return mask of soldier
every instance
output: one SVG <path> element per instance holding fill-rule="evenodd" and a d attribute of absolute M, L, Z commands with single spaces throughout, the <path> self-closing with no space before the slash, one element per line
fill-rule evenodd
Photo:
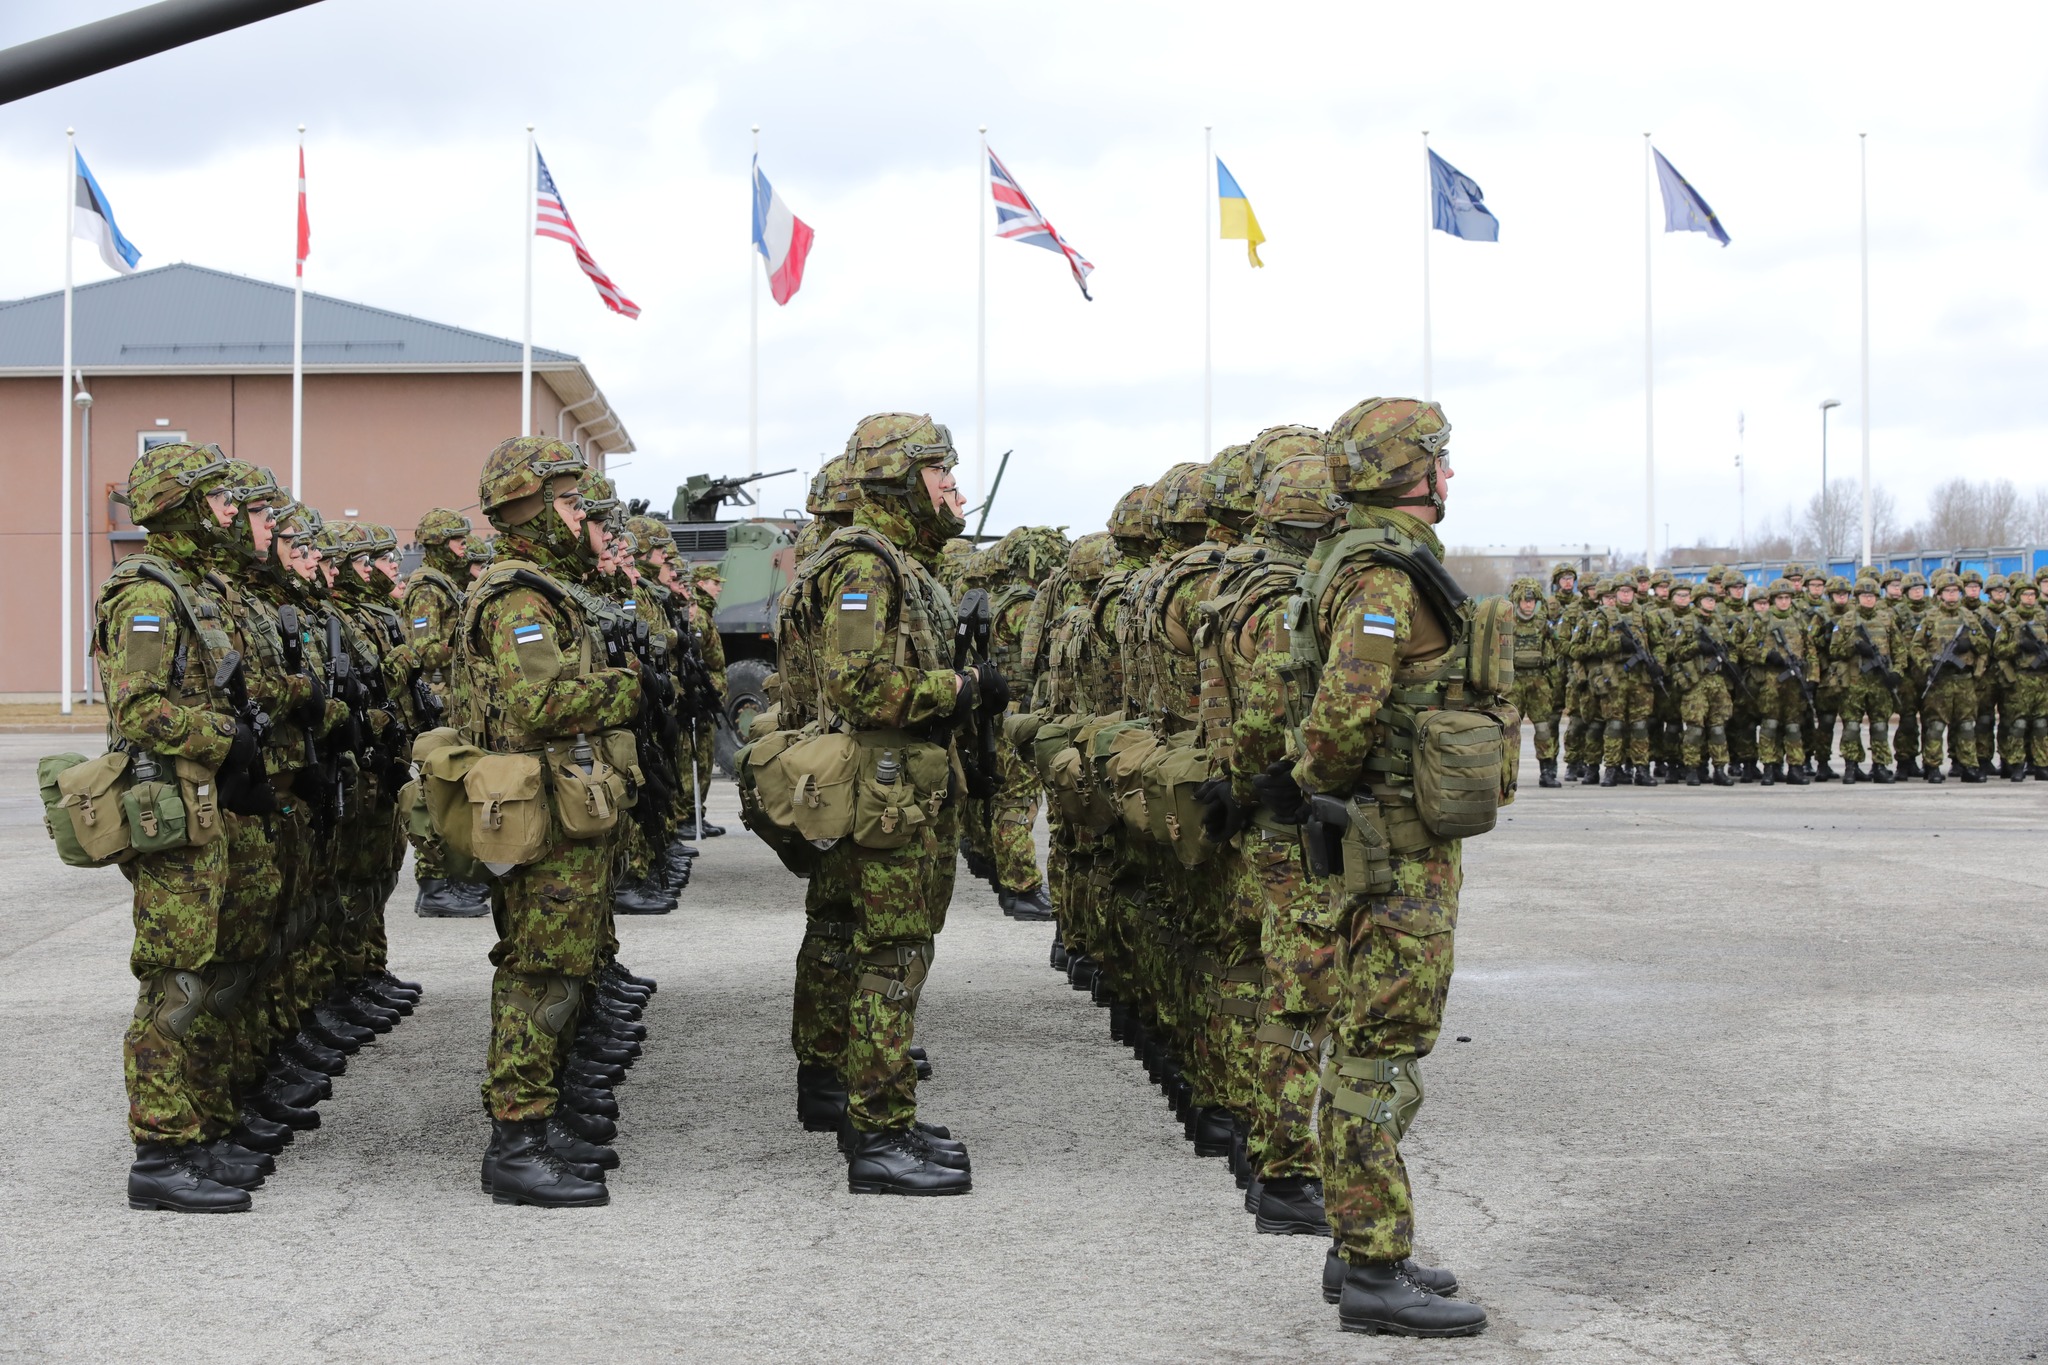
<path fill-rule="evenodd" d="M 468 539 L 472 528 L 467 518 L 447 508 L 432 508 L 416 526 L 415 540 L 423 549 L 422 563 L 408 578 L 400 614 L 407 634 L 400 658 L 401 666 L 419 671 L 426 693 L 441 704 L 433 718 L 422 718 L 426 727 L 452 720 L 446 717 L 454 639 L 464 592 L 469 582 Z M 478 917 L 489 914 L 489 887 L 481 882 L 450 880 L 445 869 L 446 849 L 439 837 L 430 831 L 412 838 L 418 889 L 414 912 L 423 917 Z"/>
<path fill-rule="evenodd" d="M 700 562 L 692 566 L 690 576 L 694 590 L 693 637 L 710 690 L 706 700 L 722 711 L 726 690 L 726 655 L 716 627 L 717 605 L 723 589 L 722 569 L 718 562 Z M 696 837 L 709 839 L 725 835 L 725 828 L 709 821 L 702 807 L 702 799 L 714 769 L 715 723 L 700 723 L 693 729 L 691 759 L 700 777 L 688 825 Z"/>
<path fill-rule="evenodd" d="M 1817 675 L 1813 678 L 1815 725 L 1809 747 L 1809 763 L 1818 781 L 1834 781 L 1837 775 L 1831 764 L 1838 718 L 1849 684 L 1848 665 L 1833 649 L 1833 636 L 1851 610 L 1852 586 L 1843 576 L 1835 575 L 1823 580 L 1825 601 L 1811 616 L 1809 627 Z"/>
<path fill-rule="evenodd" d="M 993 576 L 989 589 L 989 660 L 1011 684 L 1018 709 L 1028 709 L 1029 694 L 1036 682 L 1036 670 L 1024 660 L 1025 623 L 1039 595 L 1039 588 L 1064 560 L 1069 546 L 1063 533 L 1052 527 L 1014 529 L 989 553 Z M 1000 745 L 998 754 L 999 788 L 984 812 L 986 823 L 980 833 L 988 842 L 998 903 L 1004 914 L 1021 921 L 1043 921 L 1055 918 L 1054 902 L 1047 896 L 1033 839 L 1039 792 L 1034 774 L 1009 745 Z"/>
<path fill-rule="evenodd" d="M 1632 779 L 1637 786 L 1656 786 L 1650 763 L 1650 717 L 1654 695 L 1661 685 L 1661 669 L 1650 649 L 1648 621 L 1636 608 L 1636 586 L 1625 577 L 1613 585 L 1613 600 L 1588 614 L 1573 642 L 1574 655 L 1587 666 L 1603 729 L 1601 787 L 1614 787 Z"/>
<path fill-rule="evenodd" d="M 1894 638 L 1898 643 L 1896 662 L 1902 677 L 1902 687 L 1898 699 L 1898 725 L 1894 739 L 1898 777 L 1903 778 L 1920 777 L 1919 756 L 1923 740 L 1920 719 L 1921 698 L 1925 688 L 1925 674 L 1914 646 L 1921 620 L 1929 606 L 1924 575 L 1916 571 L 1902 575 L 1899 581 L 1899 594 L 1890 604 L 1894 622 Z"/>
<path fill-rule="evenodd" d="M 886 412 L 862 420 L 848 441 L 846 475 L 861 486 L 851 525 L 835 532 L 804 562 L 784 598 L 778 638 L 800 640 L 810 677 L 784 680 L 782 725 L 795 727 L 829 714 L 852 733 L 896 741 L 889 782 L 907 781 L 932 748 L 952 747 L 950 731 L 972 717 L 993 724 L 1008 704 L 1006 683 L 988 664 L 959 673 L 950 668 L 951 605 L 932 573 L 944 542 L 964 529 L 964 502 L 951 477 L 956 458 L 949 432 L 926 416 Z M 799 1043 L 799 1106 L 810 1128 L 843 1096 L 849 1189 L 855 1193 L 963 1194 L 972 1189 L 965 1148 L 916 1118 L 915 1013 L 952 890 L 958 807 L 943 787 L 930 795 L 932 813 L 899 848 L 868 848 L 847 837 L 820 854 L 807 888 L 805 957 L 817 958 L 821 970 L 798 969 L 815 984 L 798 992 L 792 1037 Z"/>
<path fill-rule="evenodd" d="M 467 573 L 465 581 L 471 583 L 480 578 L 492 559 L 492 540 L 486 537 L 474 536 L 468 540 L 465 556 Z"/>
<path fill-rule="evenodd" d="M 1978 683 L 1978 729 L 1981 766 L 1986 776 L 2005 776 L 2002 765 L 2003 741 L 2009 722 L 2005 700 L 2005 679 L 2001 669 L 1991 666 Z M 1984 579 L 1979 613 L 1991 636 L 1994 658 L 2007 625 L 2009 590 L 2005 576 L 1994 572 Z"/>
<path fill-rule="evenodd" d="M 1963 580 L 1951 570 L 1936 572 L 1932 582 L 1937 598 L 1921 618 L 1912 649 L 1926 677 L 1920 704 L 1923 738 L 1921 764 L 1926 782 L 1944 782 L 1941 764 L 1945 738 L 1953 775 L 1970 784 L 1985 780 L 1977 765 L 1979 724 L 1976 697 L 1977 681 L 1987 670 L 1993 639 L 1980 617 L 1964 605 Z"/>
<path fill-rule="evenodd" d="M 2002 678 L 2007 710 L 2006 727 L 2002 737 L 2004 774 L 2010 782 L 2024 781 L 2030 770 L 2036 781 L 2048 781 L 2048 622 L 2041 609 L 2039 584 L 2015 575 L 2014 603 L 2009 607 L 2004 629 L 1994 648 Z"/>
<path fill-rule="evenodd" d="M 1557 672 L 1559 657 L 1556 633 L 1545 611 L 1537 580 L 1525 576 L 1514 581 L 1508 595 L 1515 612 L 1515 687 L 1509 699 L 1523 718 L 1531 721 L 1540 770 L 1539 785 L 1545 788 L 1561 787 L 1557 771 Z M 1519 746 L 1519 729 L 1512 742 Z"/>
<path fill-rule="evenodd" d="M 1857 581 L 1854 611 L 1837 621 L 1829 646 L 1838 665 L 1844 784 L 1865 780 L 1881 784 L 1894 782 L 1890 725 L 1904 681 L 1895 661 L 1906 652 L 1892 612 L 1880 604 L 1880 584 L 1874 577 Z M 1864 751 L 1860 728 L 1868 722 L 1872 768 L 1866 776 L 1859 767 Z"/>
<path fill-rule="evenodd" d="M 1424 824 L 1415 785 L 1390 779 L 1411 760 L 1393 752 L 1392 737 L 1453 700 L 1448 679 L 1468 647 L 1469 623 L 1458 592 L 1441 570 L 1441 544 L 1432 528 L 1443 516 L 1452 470 L 1445 450 L 1450 426 L 1435 403 L 1369 398 L 1334 421 L 1323 447 L 1333 491 L 1349 502 L 1343 534 L 1318 546 L 1297 631 L 1320 661 L 1320 680 L 1302 730 L 1303 757 L 1271 767 L 1256 780 L 1262 802 L 1283 824 L 1318 819 L 1325 802 L 1370 827 L 1370 836 L 1345 839 L 1344 876 L 1330 889 L 1347 939 L 1339 949 L 1334 1051 L 1323 1072 L 1320 1120 L 1326 1207 L 1334 1241 L 1323 1283 L 1346 1330 L 1437 1336 L 1475 1334 L 1487 1325 L 1485 1310 L 1444 1296 L 1456 1290 L 1456 1276 L 1412 1261 L 1413 1200 L 1399 1147 L 1423 1098 L 1416 1062 L 1434 1047 L 1450 982 L 1462 844 Z M 1467 677 L 1455 700 L 1480 691 L 1481 679 Z M 1391 848 L 1384 863 L 1367 848 Z"/>
<path fill-rule="evenodd" d="M 1698 786 L 1710 776 L 1715 785 L 1734 785 L 1727 771 L 1729 756 L 1725 729 L 1732 711 L 1725 666 L 1729 650 L 1717 619 L 1718 589 L 1710 576 L 1699 587 L 1699 605 L 1693 605 L 1694 585 L 1684 581 L 1674 581 L 1659 643 L 1669 671 L 1668 691 L 1676 696 L 1681 726 L 1679 772 L 1686 786 Z"/>
<path fill-rule="evenodd" d="M 1752 620 L 1747 646 L 1754 669 L 1752 688 L 1757 694 L 1760 720 L 1759 750 L 1763 785 L 1770 786 L 1781 778 L 1797 786 L 1813 781 L 1805 763 L 1804 736 L 1810 707 L 1806 695 L 1811 684 L 1812 638 L 1793 606 L 1799 590 L 1786 578 L 1773 580 L 1766 595 L 1767 611 Z"/>
<path fill-rule="evenodd" d="M 485 461 L 479 483 L 481 509 L 499 533 L 493 565 L 469 592 L 457 645 L 457 666 L 472 692 L 465 710 L 476 746 L 491 754 L 543 756 L 558 769 L 557 786 L 577 768 L 594 780 L 603 732 L 629 723 L 640 701 L 640 684 L 633 667 L 606 667 L 604 646 L 570 588 L 597 561 L 577 483 L 587 466 L 575 446 L 537 436 L 502 442 Z M 557 818 L 537 859 L 499 870 L 492 903 L 501 938 L 490 954 L 495 969 L 484 1099 L 494 1130 L 483 1164 L 494 1202 L 559 1207 L 593 1206 L 609 1202 L 601 1173 L 586 1177 L 571 1169 L 562 1153 L 579 1151 L 562 1111 L 564 1081 L 578 1070 L 563 1065 L 568 1040 L 592 992 L 609 902 L 607 841 L 603 834 L 572 838 Z"/>

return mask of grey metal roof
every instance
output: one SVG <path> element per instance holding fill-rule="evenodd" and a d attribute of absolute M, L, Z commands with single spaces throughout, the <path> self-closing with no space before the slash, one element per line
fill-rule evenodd
<path fill-rule="evenodd" d="M 73 294 L 74 364 L 86 370 L 173 370 L 185 367 L 290 367 L 294 291 L 283 286 L 181 262 L 76 287 Z M 416 368 L 518 367 L 521 343 L 309 292 L 305 296 L 305 366 L 310 370 Z M 55 292 L 0 304 L 0 369 L 56 371 L 61 352 L 62 294 Z M 535 366 L 575 365 L 576 356 L 534 347 Z"/>

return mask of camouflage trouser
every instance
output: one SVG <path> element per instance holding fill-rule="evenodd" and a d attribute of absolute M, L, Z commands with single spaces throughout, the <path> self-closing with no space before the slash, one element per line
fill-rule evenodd
<path fill-rule="evenodd" d="M 121 867 L 133 885 L 134 940 L 130 966 L 139 983 L 138 1000 L 123 1042 L 124 1073 L 129 1103 L 129 1126 L 134 1140 L 187 1144 L 210 1139 L 222 1111 L 232 1112 L 229 1084 L 230 1039 L 223 1020 L 205 1005 L 212 988 L 221 911 L 229 876 L 229 839 L 222 836 L 201 847 L 182 847 L 139 856 Z"/>
<path fill-rule="evenodd" d="M 1509 697 L 1510 702 L 1522 716 L 1532 724 L 1536 754 L 1539 760 L 1555 759 L 1558 753 L 1558 715 L 1554 682 L 1547 673 L 1538 673 L 1525 679 L 1519 673 Z"/>
<path fill-rule="evenodd" d="M 816 906 L 806 905 L 812 919 L 854 923 L 849 966 L 853 978 L 846 1011 L 845 1042 L 837 1065 L 849 1091 L 848 1118 L 858 1131 L 904 1128 L 916 1119 L 916 1065 L 907 1053 L 914 1039 L 916 1007 L 932 963 L 935 944 L 952 892 L 956 861 L 951 855 L 959 836 L 957 814 L 948 807 L 904 848 L 886 851 L 862 849 L 845 839 L 824 854 L 812 879 Z"/>
<path fill-rule="evenodd" d="M 1924 671 L 1901 663 L 1900 670 L 1904 683 L 1903 693 L 1896 699 L 1898 710 L 1897 725 L 1893 737 L 1895 751 L 1900 757 L 1917 759 L 1922 747 L 1922 731 L 1920 713 L 1920 698 L 1926 682 Z"/>
<path fill-rule="evenodd" d="M 383 915 L 394 871 L 394 858 L 401 856 L 404 845 L 398 831 L 395 806 L 385 802 L 362 809 L 356 817 L 342 824 L 337 832 L 337 878 L 345 918 L 339 950 L 342 979 L 351 981 L 383 968 L 388 952 Z"/>
<path fill-rule="evenodd" d="M 1869 751 L 1873 764 L 1889 768 L 1894 760 L 1890 733 L 1894 702 L 1892 692 L 1874 675 L 1866 675 L 1843 691 L 1839 713 L 1842 728 L 1841 752 L 1845 762 L 1859 764 L 1866 756 L 1861 730 L 1867 720 L 1870 738 Z"/>
<path fill-rule="evenodd" d="M 1588 685 L 1582 679 L 1568 688 L 1570 722 L 1565 735 L 1564 751 L 1567 762 L 1593 764 L 1599 762 L 1602 725 L 1597 714 L 1594 698 Z"/>
<path fill-rule="evenodd" d="M 1306 875 L 1297 837 L 1254 829 L 1246 831 L 1246 868 L 1264 902 L 1261 947 L 1266 971 L 1266 992 L 1262 1020 L 1254 1036 L 1259 1081 L 1258 1104 L 1250 1150 L 1259 1179 L 1320 1176 L 1322 1168 L 1313 1119 L 1321 1049 L 1329 1032 L 1329 1013 L 1337 991 L 1336 959 L 1340 937 L 1329 923 L 1332 917 L 1329 895 Z"/>
<path fill-rule="evenodd" d="M 1596 698 L 1597 713 L 1603 725 L 1600 760 L 1605 766 L 1615 766 L 1625 762 L 1634 765 L 1646 764 L 1651 761 L 1650 724 L 1655 691 L 1648 681 L 1635 674 L 1622 672 L 1618 667 L 1609 676 L 1609 687 Z"/>
<path fill-rule="evenodd" d="M 1795 679 L 1777 677 L 1775 671 L 1763 673 L 1755 688 L 1759 704 L 1759 758 L 1762 763 L 1773 764 L 1782 761 L 1791 765 L 1802 765 L 1805 760 L 1805 729 L 1807 710 L 1803 691 Z"/>
<path fill-rule="evenodd" d="M 1975 679 L 1951 674 L 1940 679 L 1925 696 L 1921 710 L 1923 735 L 1921 756 L 1923 768 L 1931 772 L 1941 766 L 1946 738 L 1948 755 L 1960 767 L 1975 767 L 1978 761 L 1979 747 Z"/>
<path fill-rule="evenodd" d="M 1085 933 L 1089 954 L 1099 962 L 1114 994 L 1134 1006 L 1146 999 L 1137 964 L 1137 932 L 1146 889 L 1142 865 L 1133 858 L 1122 830 L 1093 837 L 1085 874 Z"/>
<path fill-rule="evenodd" d="M 2037 672 L 2022 672 L 2017 679 L 2007 684 L 2005 697 L 2008 713 L 2005 729 L 2001 737 L 2001 756 L 2009 769 L 2025 763 L 2048 770 L 2048 674 Z"/>
<path fill-rule="evenodd" d="M 559 1094 L 556 1073 L 580 1009 L 583 988 L 598 966 L 610 905 L 610 840 L 558 841 L 539 861 L 509 871 L 493 888 L 494 913 L 502 936 L 489 955 L 494 966 L 491 1031 L 482 1095 L 493 1118 L 511 1121 L 545 1117 L 553 1111 Z"/>
<path fill-rule="evenodd" d="M 1687 768 L 1700 767 L 1704 757 L 1709 761 L 1725 765 L 1731 758 L 1726 727 L 1733 710 L 1726 679 L 1718 675 L 1703 678 L 1681 694 L 1679 709 L 1682 722 L 1682 748 L 1680 762 Z"/>
<path fill-rule="evenodd" d="M 1976 738 L 1980 763 L 1987 767 L 2000 752 L 1998 745 L 2000 726 L 2007 714 L 2003 703 L 2003 680 L 1994 672 L 1987 672 L 1984 676 L 1977 678 L 1975 687 L 1977 714 Z"/>
<path fill-rule="evenodd" d="M 297 1031 L 307 962 L 306 945 L 311 938 L 316 907 L 310 876 L 310 825 L 305 804 L 295 800 L 282 802 L 275 816 L 275 853 L 280 876 L 278 905 L 262 970 L 256 988 L 261 1016 L 260 1051 L 265 1057 Z"/>
<path fill-rule="evenodd" d="M 1682 747 L 1682 717 L 1679 706 L 1679 699 L 1675 689 L 1668 686 L 1662 690 L 1652 688 L 1651 731 L 1651 756 L 1653 761 L 1667 764 L 1681 761 Z"/>
<path fill-rule="evenodd" d="M 1442 859 L 1395 859 L 1396 895 L 1346 898 L 1350 919 L 1336 960 L 1340 994 L 1332 1016 L 1337 1044 L 1323 1072 L 1324 1103 L 1319 1111 L 1326 1209 L 1336 1247 L 1348 1262 L 1399 1260 L 1411 1254 L 1414 1218 L 1410 1181 L 1398 1147 L 1423 1099 L 1418 1059 L 1431 1053 L 1438 1035 L 1454 965 L 1454 936 L 1460 875 L 1458 850 L 1453 844 Z"/>
<path fill-rule="evenodd" d="M 805 895 L 805 933 L 797 957 L 792 1003 L 791 1046 L 799 1065 L 840 1069 L 847 1042 L 848 1011 L 856 976 L 850 955 L 858 924 L 854 888 L 844 884 L 848 872 L 855 870 L 849 858 L 845 869 L 822 870 L 807 881 Z"/>
<path fill-rule="evenodd" d="M 1728 747 L 1731 761 L 1738 763 L 1755 762 L 1758 755 L 1757 735 L 1758 719 L 1756 708 L 1749 698 L 1731 687 L 1731 714 L 1727 725 Z"/>
<path fill-rule="evenodd" d="M 998 889 L 1026 893 L 1040 886 L 1041 877 L 1033 835 L 1039 792 L 1036 775 L 1010 744 L 998 745 L 998 788 L 986 812 L 980 802 L 970 802 L 964 814 L 969 847 L 995 864 Z"/>
<path fill-rule="evenodd" d="M 228 842 L 228 883 L 222 900 L 216 944 L 216 974 L 239 976 L 239 988 L 217 993 L 208 1004 L 222 1014 L 228 1040 L 230 1081 L 236 1093 L 245 1093 L 259 1082 L 265 1070 L 271 1039 L 263 1022 L 261 1006 L 266 983 L 259 980 L 280 913 L 284 874 L 276 813 L 255 817 L 224 816 Z M 231 1126 L 235 1115 L 230 1111 L 218 1116 Z"/>
<path fill-rule="evenodd" d="M 1845 690 L 1840 686 L 1827 685 L 1815 687 L 1816 698 L 1814 710 L 1810 714 L 1814 728 L 1807 734 L 1809 755 L 1818 762 L 1828 762 L 1835 752 L 1835 738 L 1839 715 L 1845 698 Z"/>
<path fill-rule="evenodd" d="M 1203 890 L 1202 916 L 1193 925 L 1191 966 L 1199 1026 L 1192 1040 L 1198 1069 L 1218 1103 L 1249 1127 L 1258 1111 L 1259 1076 L 1253 1036 L 1265 1017 L 1266 973 L 1261 947 L 1265 908 L 1264 888 L 1240 851 L 1226 847 L 1186 875 Z"/>

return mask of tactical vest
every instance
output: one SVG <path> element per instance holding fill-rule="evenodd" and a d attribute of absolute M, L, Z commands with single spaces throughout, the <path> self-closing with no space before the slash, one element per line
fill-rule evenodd
<path fill-rule="evenodd" d="M 463 590 L 442 571 L 423 565 L 410 576 L 403 604 L 407 643 L 421 643 L 431 638 L 431 618 L 423 613 L 413 600 L 416 593 L 433 594 L 443 597 L 450 612 L 458 619 L 464 598 Z M 430 682 L 439 686 L 447 682 L 440 669 L 434 669 L 427 677 Z"/>
<path fill-rule="evenodd" d="M 566 654 L 572 644 L 576 651 L 576 676 L 587 676 L 600 668 L 604 650 L 578 596 L 539 565 L 529 561 L 512 559 L 495 561 L 466 597 L 457 645 L 456 668 L 458 676 L 466 678 L 471 703 L 463 720 L 472 728 L 466 736 L 479 747 L 494 753 L 538 752 L 553 735 L 531 734 L 511 720 L 498 670 L 477 634 L 483 609 L 492 600 L 515 587 L 536 588 L 558 616 L 557 649 Z"/>
<path fill-rule="evenodd" d="M 1544 665 L 1544 641 L 1545 619 L 1540 611 L 1535 617 L 1525 621 L 1517 615 L 1514 621 L 1514 664 L 1518 673 L 1537 673 Z"/>
<path fill-rule="evenodd" d="M 1227 768 L 1234 757 L 1234 725 L 1241 709 L 1246 668 L 1253 659 L 1246 633 L 1259 614 L 1276 606 L 1283 608 L 1298 590 L 1303 561 L 1270 545 L 1241 545 L 1230 549 L 1212 587 L 1212 596 L 1200 604 L 1195 644 L 1200 678 L 1200 716 L 1205 745 L 1214 760 Z M 1313 695 L 1312 674 L 1290 655 L 1281 667 L 1286 728 L 1297 732 Z"/>
<path fill-rule="evenodd" d="M 1084 709 L 1081 686 L 1085 666 L 1086 634 L 1093 622 L 1088 604 L 1075 604 L 1067 607 L 1046 624 L 1041 633 L 1043 664 L 1034 693 L 1034 710 L 1061 715 L 1078 713 Z"/>
<path fill-rule="evenodd" d="M 1079 710 L 1092 715 L 1103 715 L 1122 710 L 1127 698 L 1120 642 L 1121 621 L 1125 595 L 1134 570 L 1111 570 L 1100 583 L 1087 608 L 1087 622 L 1076 629 L 1075 656 L 1075 685 Z"/>
<path fill-rule="evenodd" d="M 888 565 L 897 591 L 898 621 L 894 631 L 894 664 L 933 671 L 951 668 L 949 647 L 956 625 L 952 600 L 930 572 L 881 533 L 859 525 L 840 528 L 799 564 L 781 603 L 777 633 L 780 670 L 780 728 L 794 730 L 822 719 L 829 727 L 836 721 L 824 699 L 824 687 L 817 673 L 811 640 L 824 625 L 824 605 L 813 601 L 815 584 L 823 574 L 850 554 L 863 551 L 874 555 Z"/>
<path fill-rule="evenodd" d="M 1027 658 L 1022 624 L 1014 635 L 1003 627 L 1006 617 L 1021 606 L 1028 607 L 1036 602 L 1039 594 L 1035 584 L 1013 583 L 991 595 L 990 619 L 994 623 L 990 638 L 990 661 L 1011 685 L 1013 695 L 1021 699 L 1027 697 L 1035 676 L 1034 661 Z"/>
<path fill-rule="evenodd" d="M 95 613 L 95 633 L 99 652 L 104 656 L 110 646 L 109 627 L 114 624 L 107 612 L 114 597 L 125 588 L 145 578 L 171 590 L 191 634 L 198 641 L 198 657 L 193 659 L 182 638 L 171 670 L 169 699 L 177 706 L 226 710 L 226 699 L 211 687 L 215 666 L 235 646 L 224 626 L 226 615 L 220 603 L 186 580 L 179 570 L 161 558 L 145 551 L 120 560 L 100 588 Z M 109 721 L 109 743 L 121 742 Z"/>
<path fill-rule="evenodd" d="M 217 572 L 209 572 L 205 580 L 220 594 L 246 662 L 245 684 L 262 672 L 282 677 L 286 672 L 282 632 L 276 603 Z M 265 743 L 267 768 L 273 773 L 305 764 L 305 732 L 286 716 L 275 714 Z"/>
<path fill-rule="evenodd" d="M 1213 575 L 1224 563 L 1226 549 L 1211 543 L 1185 551 L 1168 561 L 1148 583 L 1139 613 L 1141 649 L 1146 660 L 1148 690 L 1143 696 L 1149 714 L 1165 720 L 1167 732 L 1198 727 L 1201 674 L 1193 635 L 1197 622 L 1175 622 L 1171 616 L 1172 604 L 1191 581 Z"/>

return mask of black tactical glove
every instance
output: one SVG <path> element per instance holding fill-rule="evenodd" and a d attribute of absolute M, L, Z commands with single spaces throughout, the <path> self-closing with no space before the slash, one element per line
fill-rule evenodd
<path fill-rule="evenodd" d="M 1011 692 L 1007 682 L 993 664 L 980 663 L 974 669 L 978 684 L 978 702 L 983 713 L 989 715 L 1001 715 L 1006 711 L 1011 700 Z"/>
<path fill-rule="evenodd" d="M 261 815 L 274 810 L 274 794 L 263 765 L 260 747 L 253 729 L 247 722 L 238 719 L 233 744 L 215 776 L 220 806 L 231 813 L 243 816 Z"/>
<path fill-rule="evenodd" d="M 971 723 L 979 709 L 979 686 L 975 670 L 955 671 L 960 683 L 951 718 L 955 724 L 963 727 Z"/>
<path fill-rule="evenodd" d="M 317 730 L 324 718 L 327 693 L 323 680 L 317 673 L 309 672 L 304 675 L 310 685 L 310 694 L 307 700 L 293 711 L 292 717 L 302 727 Z"/>
<path fill-rule="evenodd" d="M 1249 824 L 1249 812 L 1237 802 L 1228 779 L 1219 777 L 1209 779 L 1196 788 L 1195 797 L 1204 807 L 1202 822 L 1205 835 L 1214 843 L 1225 844 Z"/>
<path fill-rule="evenodd" d="M 1788 666 L 1785 657 L 1778 651 L 1774 649 L 1767 652 L 1764 662 L 1769 666 L 1775 668 L 1782 668 Z"/>
<path fill-rule="evenodd" d="M 1293 776 L 1291 762 L 1284 758 L 1276 761 L 1251 781 L 1251 785 L 1258 794 L 1261 803 L 1279 822 L 1287 824 L 1302 824 L 1308 817 L 1308 805 L 1305 795 Z"/>

